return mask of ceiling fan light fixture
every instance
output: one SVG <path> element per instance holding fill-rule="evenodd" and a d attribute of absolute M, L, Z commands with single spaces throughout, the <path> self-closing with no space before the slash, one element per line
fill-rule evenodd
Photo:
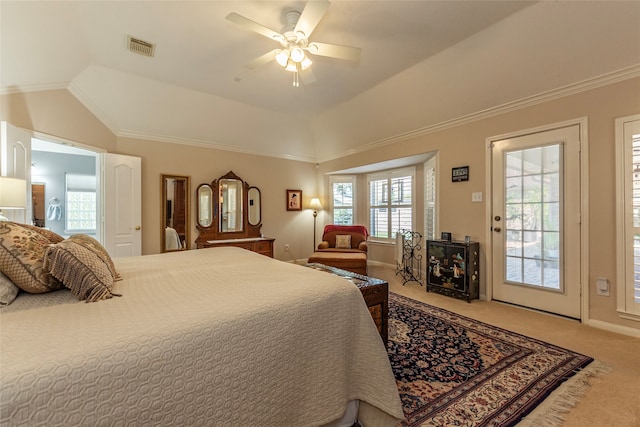
<path fill-rule="evenodd" d="M 308 69 L 312 64 L 312 61 L 307 57 L 305 57 L 301 63 L 301 69 L 304 70 Z"/>
<path fill-rule="evenodd" d="M 298 64 L 294 62 L 290 59 L 287 64 L 285 68 L 286 71 L 293 72 L 297 72 L 298 70 Z"/>
<path fill-rule="evenodd" d="M 290 54 L 288 49 L 282 49 L 281 51 L 276 54 L 275 58 L 279 65 L 283 66 L 281 67 L 286 67 L 289 61 Z"/>
<path fill-rule="evenodd" d="M 299 47 L 294 47 L 291 51 L 291 59 L 295 62 L 299 63 L 305 59 L 305 55 L 303 50 Z"/>

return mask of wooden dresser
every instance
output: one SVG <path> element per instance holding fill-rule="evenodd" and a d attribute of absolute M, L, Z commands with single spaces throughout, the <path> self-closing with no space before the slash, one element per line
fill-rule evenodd
<path fill-rule="evenodd" d="M 274 254 L 273 245 L 275 238 L 256 237 L 258 238 L 244 238 L 234 239 L 214 240 L 210 240 L 203 242 L 197 242 L 197 246 L 199 249 L 204 248 L 228 246 L 235 246 L 268 256 L 273 258 Z"/>

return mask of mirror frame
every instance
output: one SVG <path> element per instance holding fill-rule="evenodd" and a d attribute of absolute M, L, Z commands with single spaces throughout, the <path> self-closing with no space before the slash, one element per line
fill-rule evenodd
<path fill-rule="evenodd" d="M 161 174 L 161 192 L 160 196 L 161 200 L 161 219 L 160 223 L 161 227 L 161 253 L 185 250 L 189 249 L 191 237 L 191 228 L 190 221 L 191 213 L 190 208 L 191 204 L 190 199 L 191 192 L 190 185 L 190 177 L 177 175 Z M 166 237 L 167 201 L 168 201 L 167 194 L 168 187 L 167 183 L 169 179 L 185 181 L 184 206 L 184 233 L 180 234 L 178 230 L 180 239 L 183 244 L 182 248 L 166 250 Z"/>
<path fill-rule="evenodd" d="M 203 228 L 208 228 L 213 225 L 214 211 L 213 199 L 214 199 L 213 189 L 211 185 L 207 184 L 200 184 L 196 191 L 196 204 L 197 212 L 196 216 L 197 226 Z M 200 216 L 201 208 L 200 204 L 201 202 L 201 197 L 200 192 L 204 189 L 208 189 L 210 194 L 209 202 L 210 222 L 207 224 L 203 224 Z"/>
<path fill-rule="evenodd" d="M 199 235 L 195 242 L 198 247 L 205 247 L 208 241 L 213 240 L 229 240 L 247 238 L 256 238 L 261 237 L 261 221 L 257 224 L 250 224 L 248 220 L 248 190 L 255 187 L 251 187 L 240 177 L 231 171 L 211 182 L 211 186 L 213 191 L 213 213 L 212 224 L 209 226 L 204 226 L 198 222 L 196 226 Z M 220 223 L 219 182 L 225 179 L 235 179 L 240 181 L 243 189 L 242 202 L 243 209 L 242 222 L 243 226 L 241 231 L 222 232 L 220 229 Z M 259 206 L 260 211 L 259 216 L 261 220 L 261 203 Z M 201 184 L 198 188 L 204 185 L 209 185 L 209 184 Z"/>
<path fill-rule="evenodd" d="M 260 226 L 261 222 L 261 192 L 259 188 L 254 186 L 250 186 L 247 192 L 248 205 L 247 208 L 247 221 L 250 226 Z M 252 211 L 256 210 L 257 208 L 257 213 L 254 215 L 258 217 L 256 222 L 251 222 L 252 216 Z M 251 197 L 252 191 L 257 192 L 256 197 L 257 201 L 255 205 L 250 204 L 255 201 Z"/>

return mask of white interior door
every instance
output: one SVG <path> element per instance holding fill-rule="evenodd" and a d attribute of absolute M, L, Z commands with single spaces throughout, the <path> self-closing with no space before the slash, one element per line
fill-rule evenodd
<path fill-rule="evenodd" d="M 141 241 L 142 237 L 141 222 L 141 158 L 136 157 L 104 153 L 103 183 L 104 241 L 104 246 L 112 257 L 136 256 L 141 254 Z"/>
<path fill-rule="evenodd" d="M 581 294 L 580 255 L 581 249 L 580 214 L 580 125 L 566 127 L 495 141 L 492 148 L 492 241 L 493 299 L 579 319 L 581 315 Z"/>
<path fill-rule="evenodd" d="M 3 121 L 0 125 L 0 175 L 9 177 L 25 179 L 26 183 L 27 193 L 26 198 L 27 202 L 24 210 L 6 210 L 2 213 L 9 219 L 19 223 L 26 223 L 31 224 L 33 216 L 31 202 L 32 198 L 31 185 L 31 143 L 32 133 L 24 129 L 12 125 Z"/>

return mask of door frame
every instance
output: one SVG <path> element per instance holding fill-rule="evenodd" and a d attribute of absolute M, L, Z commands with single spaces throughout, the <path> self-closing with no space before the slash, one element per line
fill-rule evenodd
<path fill-rule="evenodd" d="M 485 237 L 486 247 L 484 252 L 486 261 L 485 286 L 484 300 L 493 301 L 493 258 L 492 251 L 487 249 L 492 247 L 495 234 L 492 230 L 492 202 L 493 197 L 492 190 L 493 172 L 492 149 L 493 143 L 497 141 L 578 125 L 580 142 L 580 211 L 581 226 L 580 233 L 581 238 L 580 257 L 580 288 L 581 298 L 580 321 L 585 324 L 589 317 L 589 272 L 588 268 L 589 242 L 588 238 L 589 222 L 588 208 L 589 204 L 588 143 L 588 117 L 582 117 L 565 121 L 493 136 L 486 138 L 485 153 L 485 192 L 487 196 L 485 204 Z"/>

